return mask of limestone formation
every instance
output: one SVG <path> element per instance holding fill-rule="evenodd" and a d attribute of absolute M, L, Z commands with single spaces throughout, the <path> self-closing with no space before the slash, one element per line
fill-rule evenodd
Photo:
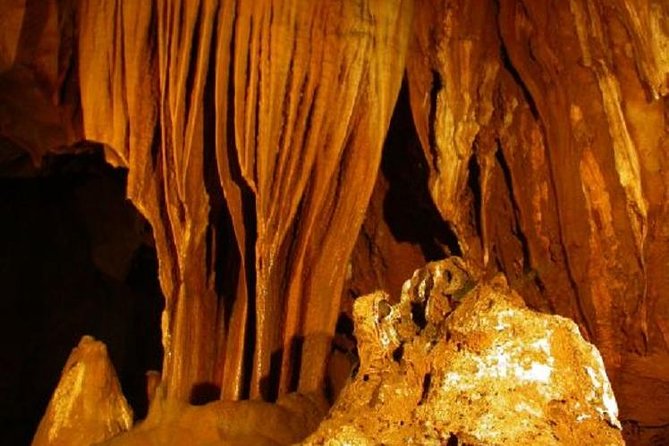
<path fill-rule="evenodd" d="M 503 277 L 479 281 L 476 285 L 459 258 L 452 258 L 417 271 L 406 284 L 399 304 L 389 305 L 386 293 L 380 292 L 359 298 L 355 303 L 354 312 L 361 366 L 320 427 L 304 444 L 309 445 L 406 445 L 458 444 L 477 445 L 623 445 L 617 405 L 600 354 L 594 346 L 583 340 L 576 325 L 566 318 L 538 313 L 527 308 L 520 296 L 511 290 Z"/>
<path fill-rule="evenodd" d="M 0 0 L 0 172 L 14 172 L 22 155 L 38 166 L 48 154 L 74 154 L 100 146 L 108 163 L 128 170 L 127 197 L 151 224 L 165 303 L 162 321 L 162 382 L 168 399 L 186 404 L 199 383 L 214 383 L 223 400 L 260 399 L 271 401 L 295 391 L 308 393 L 323 390 L 338 320 L 346 322 L 355 298 L 394 281 L 428 261 L 458 254 L 484 276 L 501 272 L 532 309 L 568 317 L 600 351 L 618 399 L 627 437 L 638 444 L 669 443 L 669 153 L 669 3 L 665 0 L 159 0 Z M 440 303 L 426 313 L 427 330 L 450 309 Z M 398 205 L 393 193 L 405 186 L 417 192 Z M 410 216 L 389 212 L 396 208 L 428 209 Z M 391 170 L 381 160 L 392 155 L 400 160 Z M 414 221 L 413 215 L 427 215 L 432 224 Z M 426 228 L 419 236 L 405 227 Z"/>
<path fill-rule="evenodd" d="M 133 413 L 124 397 L 114 368 L 107 354 L 107 350 L 104 344 L 88 336 L 84 336 L 77 347 L 73 350 L 63 370 L 62 376 L 32 442 L 32 446 L 57 446 L 90 445 L 102 442 L 130 429 L 133 424 Z"/>

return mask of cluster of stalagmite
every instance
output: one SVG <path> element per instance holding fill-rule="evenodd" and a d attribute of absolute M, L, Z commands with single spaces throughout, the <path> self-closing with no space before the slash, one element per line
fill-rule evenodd
<path fill-rule="evenodd" d="M 133 2 L 120 0 L 0 0 L 0 136 L 29 152 L 36 163 L 48 152 L 73 153 L 89 142 L 103 143 L 108 162 L 129 169 L 127 195 L 151 224 L 158 254 L 160 281 L 165 298 L 163 384 L 168 399 L 186 402 L 201 383 L 219 386 L 222 399 L 273 398 L 298 390 L 307 393 L 322 389 L 330 348 L 346 285 L 347 276 L 367 267 L 375 281 L 389 281 L 395 269 L 417 268 L 428 257 L 421 247 L 384 233 L 384 175 L 377 175 L 393 109 L 406 118 L 420 148 L 430 199 L 453 242 L 442 246 L 441 254 L 458 254 L 482 271 L 502 271 L 532 308 L 569 317 L 602 353 L 631 440 L 669 439 L 669 281 L 665 272 L 669 246 L 667 95 L 669 91 L 669 5 L 659 0 L 480 1 L 456 0 L 214 0 Z M 380 224 L 355 245 L 366 217 Z M 410 251 L 411 266 L 391 254 Z M 396 102 L 404 80 L 407 102 Z M 348 264 L 350 259 L 369 259 L 369 264 Z"/>
<path fill-rule="evenodd" d="M 477 278 L 461 258 L 453 257 L 418 270 L 404 285 L 399 303 L 392 305 L 387 294 L 381 291 L 358 298 L 354 306 L 355 328 L 360 365 L 319 427 L 326 405 L 322 398 L 296 394 L 285 395 L 274 404 L 259 401 L 213 402 L 203 406 L 192 406 L 165 398 L 164 388 L 157 388 L 148 418 L 129 432 L 131 415 L 102 344 L 85 338 L 71 357 L 32 445 L 93 444 L 106 440 L 109 446 L 159 445 L 292 445 L 348 445 L 465 444 L 474 446 L 515 445 L 623 445 L 618 409 L 599 351 L 582 338 L 575 323 L 565 318 L 530 311 L 501 275 L 489 280 Z"/>

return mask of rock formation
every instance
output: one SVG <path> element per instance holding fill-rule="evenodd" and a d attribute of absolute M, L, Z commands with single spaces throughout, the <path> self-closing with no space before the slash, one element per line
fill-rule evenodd
<path fill-rule="evenodd" d="M 574 319 L 584 337 L 599 348 L 619 402 L 625 435 L 640 444 L 669 441 L 669 285 L 666 272 L 669 253 L 668 159 L 669 5 L 663 0 L 578 0 L 543 2 L 527 0 L 253 0 L 161 0 L 137 2 L 118 0 L 0 0 L 0 172 L 12 170 L 19 152 L 28 153 L 37 166 L 47 154 L 80 152 L 100 143 L 110 164 L 128 169 L 127 196 L 152 225 L 165 304 L 162 320 L 162 383 L 167 399 L 187 403 L 202 384 L 220 389 L 221 399 L 275 399 L 295 391 L 310 393 L 322 390 L 337 324 L 353 306 L 353 298 L 394 282 L 429 260 L 457 254 L 486 275 L 502 271 L 531 308 Z M 422 214 L 391 214 L 399 177 L 422 195 L 405 206 L 421 206 Z M 422 215 L 416 224 L 433 232 L 412 239 L 410 215 Z"/>
<path fill-rule="evenodd" d="M 93 444 L 105 439 L 108 446 L 161 445 L 288 445 L 298 443 L 306 445 L 445 444 L 492 445 L 582 445 L 623 445 L 618 408 L 598 349 L 583 340 L 576 325 L 566 318 L 532 312 L 500 275 L 491 280 L 479 279 L 460 258 L 454 257 L 418 269 L 403 288 L 399 303 L 391 306 L 384 291 L 357 298 L 354 308 L 355 331 L 361 363 L 321 425 L 326 401 L 293 393 L 282 397 L 275 404 L 259 401 L 219 401 L 196 407 L 166 397 L 165 386 L 157 387 L 148 418 L 128 433 L 131 417 L 103 345 L 86 337 L 73 353 L 36 436 L 33 445 Z"/>
<path fill-rule="evenodd" d="M 104 344 L 86 335 L 71 354 L 64 368 L 61 378 L 33 440 L 33 446 L 60 445 L 93 445 L 109 439 L 131 428 L 133 423 L 133 414 L 123 395 L 113 366 L 109 358 Z"/>
<path fill-rule="evenodd" d="M 502 276 L 476 284 L 457 257 L 417 271 L 404 287 L 399 304 L 389 305 L 387 293 L 380 292 L 361 297 L 355 302 L 354 313 L 361 364 L 355 377 L 345 388 L 329 414 L 316 432 L 305 441 L 306 445 L 444 444 L 493 445 L 578 445 L 587 444 L 608 445 L 623 444 L 616 402 L 601 357 L 595 347 L 582 339 L 576 325 L 566 318 L 535 313 L 526 307 L 521 297 L 512 291 Z"/>

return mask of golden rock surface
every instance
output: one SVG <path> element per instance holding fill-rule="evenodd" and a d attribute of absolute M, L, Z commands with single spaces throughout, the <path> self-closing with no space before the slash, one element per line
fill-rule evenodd
<path fill-rule="evenodd" d="M 201 406 L 194 406 L 174 400 L 165 400 L 159 397 L 154 400 L 148 418 L 131 431 L 119 436 L 103 444 L 107 446 L 178 446 L 182 445 L 197 446 L 213 445 L 224 446 L 286 446 L 299 442 L 316 429 L 327 408 L 326 401 L 293 393 L 280 398 L 275 404 L 255 400 L 237 401 L 217 401 Z"/>
<path fill-rule="evenodd" d="M 511 291 L 503 277 L 475 282 L 458 258 L 427 265 L 406 283 L 399 304 L 389 305 L 386 293 L 379 292 L 359 298 L 353 307 L 360 355 L 360 368 L 320 427 L 304 444 L 308 445 L 443 444 L 456 440 L 467 445 L 623 445 L 617 406 L 600 354 L 594 346 L 583 340 L 575 323 L 566 318 L 538 313 L 527 308 L 519 295 Z M 453 311 L 435 311 L 451 307 Z"/>
<path fill-rule="evenodd" d="M 628 437 L 641 445 L 669 442 L 669 205 L 669 117 L 669 2 L 661 0 L 484 0 L 239 1 L 0 0 L 0 140 L 26 150 L 37 163 L 47 152 L 76 153 L 84 140 L 103 144 L 108 162 L 129 169 L 127 196 L 152 224 L 160 266 L 160 281 L 165 298 L 163 379 L 170 395 L 185 401 L 198 382 L 218 382 L 225 399 L 281 396 L 296 390 L 311 391 L 322 385 L 350 255 L 364 218 L 384 220 L 384 206 L 368 207 L 387 131 L 404 75 L 412 119 L 401 120 L 417 134 L 431 199 L 464 258 L 486 269 L 502 271 L 531 307 L 571 318 L 601 352 L 617 394 Z M 405 249 L 419 257 L 420 249 L 381 230 L 376 237 L 360 243 L 371 259 L 366 275 L 389 282 L 408 256 L 393 256 L 392 249 Z M 13 171 L 14 151 L 0 152 L 0 166 Z M 269 372 L 279 388 L 265 389 L 260 385 Z M 274 353 L 280 355 L 280 366 L 270 367 Z"/>
<path fill-rule="evenodd" d="M 101 342 L 89 336 L 84 336 L 77 347 L 73 350 L 63 370 L 61 378 L 38 428 L 32 443 L 33 446 L 58 446 L 87 445 L 99 443 L 131 428 L 133 423 L 133 413 L 123 394 L 113 366 L 108 356 L 106 346 Z"/>

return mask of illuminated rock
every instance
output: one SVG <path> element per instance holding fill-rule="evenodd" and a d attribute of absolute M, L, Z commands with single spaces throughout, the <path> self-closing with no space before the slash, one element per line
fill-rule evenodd
<path fill-rule="evenodd" d="M 164 395 L 157 397 L 152 406 L 148 418 L 131 431 L 119 436 L 104 444 L 108 446 L 176 446 L 187 445 L 191 446 L 208 445 L 231 446 L 287 446 L 303 440 L 309 433 L 314 431 L 325 412 L 327 406 L 323 400 L 300 395 L 294 393 L 282 397 L 274 404 L 256 400 L 252 401 L 216 401 L 200 406 L 195 406 L 177 401 L 163 399 Z"/>
<path fill-rule="evenodd" d="M 104 344 L 88 336 L 84 336 L 77 347 L 73 350 L 63 370 L 62 376 L 43 417 L 33 440 L 32 446 L 89 445 L 104 441 L 132 427 L 133 413 L 121 391 L 120 385 Z"/>
<path fill-rule="evenodd" d="M 359 298 L 353 308 L 360 354 L 360 368 L 318 430 L 305 444 L 444 444 L 450 440 L 472 445 L 573 444 L 623 444 L 616 402 L 600 355 L 594 346 L 583 340 L 576 325 L 570 319 L 537 313 L 527 308 L 520 297 L 510 289 L 502 277 L 476 283 L 458 258 L 428 265 L 405 284 L 400 303 L 391 306 L 381 292 Z"/>

